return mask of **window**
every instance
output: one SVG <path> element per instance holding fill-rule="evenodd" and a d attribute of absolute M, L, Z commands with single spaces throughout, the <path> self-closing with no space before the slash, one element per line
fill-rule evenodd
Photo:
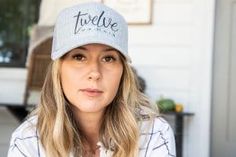
<path fill-rule="evenodd" d="M 24 67 L 28 48 L 29 38 L 29 32 L 32 25 L 36 23 L 38 19 L 39 9 L 40 0 L 0 0 L 0 67 Z"/>

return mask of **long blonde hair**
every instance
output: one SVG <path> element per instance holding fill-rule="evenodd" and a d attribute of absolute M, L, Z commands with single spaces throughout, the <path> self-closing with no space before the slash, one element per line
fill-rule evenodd
<path fill-rule="evenodd" d="M 145 118 L 151 119 L 157 115 L 157 113 L 144 94 L 143 94 L 138 90 L 137 79 L 132 70 L 130 64 L 121 56 L 124 69 L 119 89 L 114 99 L 111 104 L 107 106 L 104 116 L 100 131 L 100 139 L 104 146 L 114 152 L 112 157 L 135 157 L 138 155 L 139 127 L 138 123 Z M 75 122 L 69 103 L 66 100 L 62 90 L 60 74 L 61 59 L 58 59 L 50 64 L 42 90 L 41 95 L 41 102 L 34 112 L 38 117 L 37 127 L 41 142 L 44 148 L 47 157 L 69 157 L 70 152 L 75 156 L 82 156 L 84 149 L 82 142 L 83 136 Z"/>

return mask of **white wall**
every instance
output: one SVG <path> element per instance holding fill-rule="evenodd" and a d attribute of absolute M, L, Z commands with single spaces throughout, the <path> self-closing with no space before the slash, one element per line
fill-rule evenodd
<path fill-rule="evenodd" d="M 133 63 L 141 76 L 146 79 L 147 87 L 147 93 L 153 101 L 157 100 L 160 95 L 173 98 L 176 102 L 183 103 L 186 111 L 195 112 L 194 117 L 185 119 L 184 148 L 184 157 L 205 157 L 209 156 L 209 140 L 210 114 L 211 70 L 213 29 L 214 9 L 214 0 L 153 0 L 153 24 L 145 26 L 130 26 L 129 33 L 130 37 L 129 50 Z M 0 102 L 10 102 L 14 103 L 21 102 L 24 90 L 25 84 L 26 73 L 25 69 L 0 69 Z M 13 125 L 6 118 L 3 123 L 0 121 L 1 129 L 3 124 L 11 126 Z M 0 154 L 2 149 L 7 146 L 0 144 Z M 0 134 L 0 138 L 5 135 L 6 134 Z"/>
<path fill-rule="evenodd" d="M 137 69 L 139 74 L 145 79 L 148 87 L 147 90 L 147 94 L 155 101 L 162 95 L 173 98 L 177 102 L 184 104 L 185 111 L 190 112 L 194 112 L 195 115 L 191 118 L 185 118 L 184 147 L 184 157 L 205 157 L 209 156 L 209 146 L 210 108 L 211 76 L 212 50 L 214 11 L 214 0 L 154 0 L 153 10 L 154 8 L 153 25 L 147 26 L 130 26 L 130 55 L 133 60 L 133 63 Z"/>

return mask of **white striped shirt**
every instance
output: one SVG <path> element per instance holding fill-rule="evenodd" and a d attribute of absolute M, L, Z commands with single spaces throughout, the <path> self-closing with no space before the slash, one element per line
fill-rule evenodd
<path fill-rule="evenodd" d="M 138 157 L 176 157 L 175 142 L 173 132 L 171 128 L 167 122 L 162 118 L 157 116 L 153 122 L 149 121 L 142 121 L 140 124 L 140 129 L 141 135 L 140 133 L 139 148 L 139 153 Z M 40 138 L 37 132 L 36 125 L 37 121 L 37 117 L 32 117 L 23 123 L 13 132 L 8 153 L 8 157 L 46 157 L 44 150 L 40 142 Z M 97 144 L 100 145 L 100 157 L 112 157 L 112 151 L 106 150 L 103 146 L 101 142 Z M 70 157 L 73 157 L 72 153 Z"/>

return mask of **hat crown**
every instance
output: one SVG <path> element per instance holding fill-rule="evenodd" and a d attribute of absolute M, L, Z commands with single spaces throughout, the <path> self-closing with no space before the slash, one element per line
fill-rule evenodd
<path fill-rule="evenodd" d="M 88 44 L 93 43 L 98 43 L 108 45 L 118 50 L 126 57 L 128 50 L 128 28 L 127 24 L 125 20 L 119 13 L 103 4 L 95 2 L 87 3 L 74 6 L 63 10 L 58 16 L 54 30 L 52 52 L 51 56 L 53 60 L 59 58 L 66 53 L 71 50 L 77 47 Z"/>

